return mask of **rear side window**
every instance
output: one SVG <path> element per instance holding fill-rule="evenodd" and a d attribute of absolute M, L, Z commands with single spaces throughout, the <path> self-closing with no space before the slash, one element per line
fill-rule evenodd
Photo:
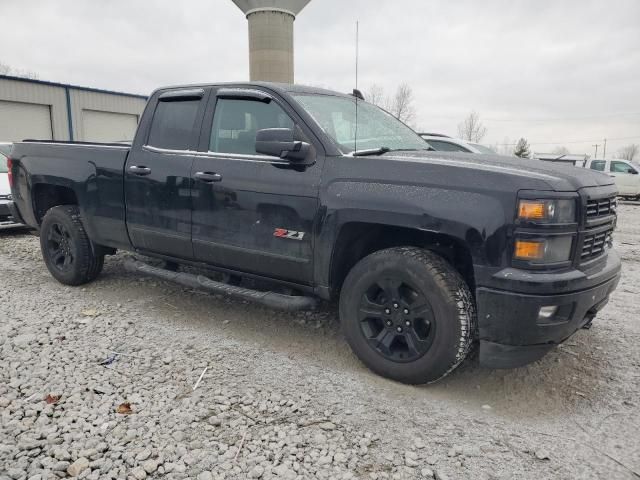
<path fill-rule="evenodd" d="M 198 99 L 160 101 L 157 106 L 153 118 L 147 144 L 154 147 L 176 150 L 186 150 L 190 149 L 194 133 L 196 119 L 201 100 Z"/>
<path fill-rule="evenodd" d="M 257 131 L 262 129 L 275 128 L 293 128 L 294 124 L 291 119 L 278 104 L 273 101 L 267 103 L 249 100 L 225 99 L 218 99 L 215 110 L 209 148 L 210 152 L 255 155 L 255 144 Z"/>
<path fill-rule="evenodd" d="M 8 172 L 7 163 L 7 158 L 4 154 L 0 152 L 0 173 L 6 173 Z"/>
<path fill-rule="evenodd" d="M 459 145 L 449 142 L 438 140 L 432 140 L 427 140 L 428 144 L 432 146 L 436 151 L 461 152 L 471 153 L 469 152 L 471 151 Z"/>
<path fill-rule="evenodd" d="M 597 160 L 599 161 L 592 161 L 590 167 L 591 169 L 599 171 L 604 171 L 605 169 L 605 161 L 601 161 Z"/>

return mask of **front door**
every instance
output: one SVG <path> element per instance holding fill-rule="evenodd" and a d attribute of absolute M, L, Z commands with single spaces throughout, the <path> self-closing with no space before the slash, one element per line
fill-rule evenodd
<path fill-rule="evenodd" d="M 322 158 L 319 154 L 314 165 L 300 167 L 278 158 L 257 154 L 255 150 L 256 131 L 266 128 L 294 128 L 299 122 L 293 111 L 275 99 L 258 95 L 255 100 L 249 97 L 229 98 L 212 93 L 201 142 L 202 153 L 193 163 L 193 219 L 192 236 L 195 259 L 234 270 L 268 276 L 299 283 L 309 284 L 312 280 L 313 231 L 318 207 L 318 193 Z M 300 135 L 305 135 L 298 125 Z"/>
<path fill-rule="evenodd" d="M 191 239 L 191 171 L 204 109 L 204 90 L 177 90 L 163 93 L 159 96 L 147 137 L 143 143 L 137 139 L 129 155 L 125 169 L 125 195 L 127 211 L 127 227 L 133 246 L 138 250 L 186 259 L 193 259 Z"/>
<path fill-rule="evenodd" d="M 610 160 L 610 174 L 615 178 L 615 182 L 620 195 L 636 195 L 640 194 L 640 177 L 637 170 L 625 161 L 615 160 Z"/>

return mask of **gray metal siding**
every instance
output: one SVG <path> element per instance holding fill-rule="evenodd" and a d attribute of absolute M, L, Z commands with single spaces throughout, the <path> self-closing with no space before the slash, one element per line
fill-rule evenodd
<path fill-rule="evenodd" d="M 68 124 L 65 92 L 63 88 L 58 88 L 40 84 L 16 80 L 0 79 L 0 100 L 15 102 L 29 103 L 49 106 L 51 111 L 51 115 L 53 139 L 58 140 L 69 140 L 68 129 Z M 0 132 L 0 142 L 2 139 L 2 132 Z"/>
<path fill-rule="evenodd" d="M 114 113 L 123 113 L 132 115 L 136 115 L 139 119 L 146 104 L 146 100 L 134 97 L 111 94 L 77 90 L 70 89 L 70 95 L 73 124 L 74 139 L 79 141 L 90 140 L 86 135 L 84 131 L 83 114 L 83 110 L 87 110 Z"/>
<path fill-rule="evenodd" d="M 103 92 L 79 87 L 28 80 L 0 77 L 0 100 L 35 104 L 49 106 L 51 113 L 51 127 L 53 139 L 67 141 L 72 139 L 78 141 L 86 140 L 83 125 L 83 110 L 136 115 L 139 120 L 146 103 L 146 99 L 142 97 L 114 92 Z M 71 112 L 71 123 L 67 115 L 67 89 L 69 93 L 69 108 Z M 73 139 L 69 134 L 69 126 L 72 125 Z M 4 132 L 0 131 L 0 141 L 5 140 L 1 137 Z"/>

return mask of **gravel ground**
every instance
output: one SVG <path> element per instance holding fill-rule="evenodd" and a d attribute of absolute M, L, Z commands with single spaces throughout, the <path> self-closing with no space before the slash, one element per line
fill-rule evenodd
<path fill-rule="evenodd" d="M 0 232 L 0 479 L 89 478 L 153 478 L 242 479 L 246 478 L 485 479 L 640 479 L 640 205 L 621 205 L 616 244 L 624 259 L 623 280 L 606 309 L 598 316 L 591 330 L 583 330 L 539 362 L 521 369 L 506 371 L 480 369 L 473 357 L 440 383 L 423 387 L 404 386 L 375 376 L 358 362 L 341 336 L 335 310 L 328 306 L 315 313 L 286 314 L 127 273 L 122 265 L 125 254 L 107 258 L 105 271 L 97 281 L 82 288 L 65 287 L 52 279 L 41 261 L 37 237 L 24 232 Z"/>

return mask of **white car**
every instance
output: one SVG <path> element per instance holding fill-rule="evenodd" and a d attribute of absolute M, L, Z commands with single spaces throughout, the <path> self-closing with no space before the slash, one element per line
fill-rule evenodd
<path fill-rule="evenodd" d="M 11 218 L 11 214 L 9 210 L 9 205 L 11 202 L 11 192 L 8 179 L 7 158 L 11 149 L 12 144 L 8 143 L 0 143 L 0 226 L 13 225 L 14 223 Z"/>
<path fill-rule="evenodd" d="M 586 161 L 585 167 L 606 173 L 613 177 L 621 197 L 630 197 L 640 199 L 640 166 L 636 162 L 619 159 L 608 160 L 600 159 L 602 160 L 595 159 Z"/>
<path fill-rule="evenodd" d="M 466 153 L 485 154 L 495 155 L 496 153 L 489 148 L 479 144 L 469 142 L 459 139 L 452 138 L 441 134 L 421 133 L 420 136 L 436 151 L 462 152 Z"/>

